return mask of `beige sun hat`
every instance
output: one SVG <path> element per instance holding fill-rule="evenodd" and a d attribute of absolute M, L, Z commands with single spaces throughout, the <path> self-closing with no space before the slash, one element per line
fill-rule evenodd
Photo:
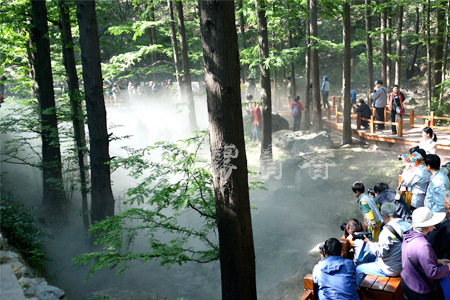
<path fill-rule="evenodd" d="M 412 227 L 425 227 L 432 226 L 438 224 L 443 221 L 447 213 L 443 212 L 431 212 L 429 208 L 425 207 L 421 207 L 414 210 L 414 211 L 412 215 Z"/>

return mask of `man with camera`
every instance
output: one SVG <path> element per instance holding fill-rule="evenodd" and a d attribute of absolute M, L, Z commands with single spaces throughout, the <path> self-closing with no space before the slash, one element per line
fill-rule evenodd
<path fill-rule="evenodd" d="M 318 295 L 318 299 L 349 300 L 355 300 L 359 299 L 356 291 L 355 266 L 351 260 L 341 257 L 341 252 L 342 246 L 339 240 L 334 238 L 330 238 L 320 247 L 321 251 L 322 260 L 317 263 L 313 270 L 313 279 L 316 292 L 315 295 Z"/>
<path fill-rule="evenodd" d="M 402 196 L 395 190 L 389 189 L 388 183 L 377 183 L 374 187 L 375 196 L 374 201 L 381 207 L 384 203 L 389 202 L 394 203 L 397 208 L 397 216 L 405 221 L 410 222 L 411 220 L 411 211 L 408 205 Z"/>
<path fill-rule="evenodd" d="M 381 214 L 385 224 L 386 224 L 380 234 L 378 242 L 372 242 L 366 237 L 363 241 L 368 244 L 370 251 L 375 257 L 375 261 L 368 263 L 359 265 L 356 269 L 356 273 L 357 285 L 359 286 L 363 280 L 366 274 L 385 277 L 398 276 L 402 269 L 402 258 L 401 247 L 403 239 L 403 232 L 404 232 L 410 229 L 410 224 L 397 217 L 397 208 L 395 204 L 390 202 L 382 204 L 381 210 Z"/>
<path fill-rule="evenodd" d="M 387 104 L 387 97 L 388 95 L 387 88 L 383 86 L 383 81 L 378 79 L 375 83 L 376 85 L 371 96 L 374 101 L 373 106 L 375 107 L 376 113 L 376 121 L 380 121 L 385 122 L 384 114 L 385 108 Z M 384 122 L 383 124 L 377 124 L 377 129 L 380 130 L 384 130 L 385 128 Z"/>

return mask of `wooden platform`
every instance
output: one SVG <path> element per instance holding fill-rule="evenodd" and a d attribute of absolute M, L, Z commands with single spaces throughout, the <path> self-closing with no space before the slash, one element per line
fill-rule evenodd
<path fill-rule="evenodd" d="M 371 275 L 367 275 L 363 281 L 360 286 L 362 297 L 362 299 L 371 300 L 398 300 L 403 299 L 403 294 L 400 283 L 401 283 L 401 277 L 379 277 Z"/>

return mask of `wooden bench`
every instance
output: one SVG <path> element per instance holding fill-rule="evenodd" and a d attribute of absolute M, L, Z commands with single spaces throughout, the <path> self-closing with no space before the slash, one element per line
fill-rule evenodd
<path fill-rule="evenodd" d="M 361 291 L 362 299 L 369 300 L 398 300 L 403 299 L 403 294 L 400 283 L 401 283 L 401 277 L 380 277 L 371 275 L 367 275 L 363 281 L 360 286 Z"/>

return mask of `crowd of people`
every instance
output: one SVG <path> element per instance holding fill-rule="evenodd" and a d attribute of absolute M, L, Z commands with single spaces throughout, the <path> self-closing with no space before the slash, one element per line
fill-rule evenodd
<path fill-rule="evenodd" d="M 432 152 L 432 147 L 425 150 L 419 147 L 414 147 L 409 150 L 409 154 L 400 157 L 404 165 L 397 189 L 390 189 L 386 183 L 377 183 L 373 189 L 366 189 L 362 181 L 356 181 L 351 187 L 363 217 L 363 222 L 356 218 L 350 220 L 341 226 L 344 231 L 344 238 L 348 240 L 351 246 L 349 259 L 341 257 L 341 242 L 334 238 L 328 239 L 321 248 L 322 260 L 314 267 L 313 278 L 319 299 L 358 299 L 358 290 L 366 275 L 372 275 L 386 277 L 401 276 L 401 285 L 405 300 L 418 299 L 450 299 L 450 163 L 441 166 L 441 158 Z M 424 140 L 437 138 L 428 129 L 424 129 Z M 420 146 L 428 145 L 424 142 Z"/>

